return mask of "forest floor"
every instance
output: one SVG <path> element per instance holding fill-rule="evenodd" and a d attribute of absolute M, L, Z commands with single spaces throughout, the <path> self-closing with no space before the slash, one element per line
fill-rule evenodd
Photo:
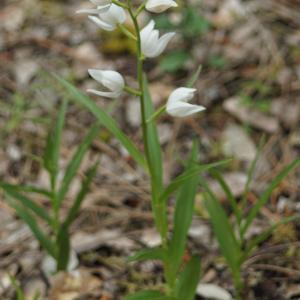
<path fill-rule="evenodd" d="M 266 142 L 259 159 L 248 199 L 250 205 L 283 167 L 300 155 L 300 3 L 295 0 L 209 0 L 195 1 L 190 0 L 189 4 L 176 11 L 155 18 L 159 27 L 180 32 L 161 58 L 146 63 L 154 103 L 156 107 L 164 103 L 172 90 L 185 82 L 201 63 L 202 72 L 196 84 L 198 91 L 196 102 L 206 107 L 206 111 L 198 116 L 180 120 L 164 115 L 159 122 L 159 134 L 164 151 L 165 181 L 167 182 L 181 171 L 180 161 L 187 156 L 193 139 L 199 139 L 202 161 L 206 163 L 232 157 L 232 161 L 224 170 L 223 176 L 233 191 L 235 198 L 241 198 L 247 178 L 247 169 L 255 157 L 260 139 L 265 134 Z M 101 138 L 94 142 L 64 204 L 66 210 L 77 189 L 82 174 L 96 159 L 101 158 L 99 170 L 78 218 L 72 227 L 72 245 L 79 258 L 79 266 L 75 274 L 59 274 L 49 280 L 40 269 L 44 254 L 28 228 L 0 196 L 0 299 L 7 300 L 14 299 L 14 290 L 7 273 L 16 277 L 28 298 L 38 289 L 45 299 L 56 300 L 76 299 L 117 300 L 129 292 L 162 285 L 162 267 L 155 261 L 129 265 L 126 258 L 142 247 L 158 245 L 159 238 L 154 228 L 151 211 L 148 179 L 109 132 L 102 128 Z M 119 32 L 101 32 L 82 15 L 76 15 L 75 11 L 87 5 L 85 1 L 2 0 L 0 10 L 0 178 L 11 183 L 25 183 L 46 187 L 49 179 L 40 162 L 45 146 L 45 138 L 54 121 L 58 105 L 64 95 L 48 76 L 50 70 L 65 77 L 83 91 L 97 85 L 87 74 L 87 68 L 115 69 L 126 76 L 127 82 L 134 82 L 135 70 L 134 45 Z M 244 272 L 248 288 L 246 300 L 259 299 L 300 299 L 300 220 L 280 227 L 259 248 L 246 264 Z M 228 269 L 218 250 L 217 242 L 213 237 L 209 219 L 202 202 L 202 195 L 200 189 L 196 201 L 195 217 L 190 231 L 187 253 L 199 253 L 202 260 L 202 282 L 217 284 L 233 294 L 233 288 Z M 262 232 L 269 224 L 300 212 L 300 173 L 299 168 L 287 177 L 274 192 L 270 200 L 251 229 L 250 236 Z M 95 97 L 96 104 L 111 110 L 116 121 L 142 150 L 142 146 L 138 100 L 125 96 L 113 101 Z M 77 105 L 70 104 L 67 115 L 67 123 L 64 131 L 60 163 L 62 171 L 90 125 L 95 121 L 92 115 Z M 213 189 L 226 206 L 227 200 L 216 183 L 208 178 Z M 46 206 L 45 199 L 35 198 Z M 170 200 L 170 213 L 174 203 Z"/>

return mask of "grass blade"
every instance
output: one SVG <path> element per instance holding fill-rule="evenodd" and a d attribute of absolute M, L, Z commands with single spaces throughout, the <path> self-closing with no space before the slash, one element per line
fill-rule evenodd
<path fill-rule="evenodd" d="M 193 300 L 195 296 L 196 289 L 200 279 L 201 271 L 201 265 L 200 258 L 197 256 L 193 256 L 189 262 L 188 262 L 183 271 L 180 275 L 179 278 L 176 288 L 177 292 L 177 299 L 180 300 Z"/>
<path fill-rule="evenodd" d="M 80 209 L 81 204 L 84 199 L 85 195 L 88 193 L 90 186 L 91 183 L 96 174 L 97 168 L 99 164 L 100 163 L 96 163 L 93 167 L 88 170 L 87 175 L 84 181 L 83 182 L 80 190 L 76 197 L 75 201 L 70 209 L 66 218 L 63 224 L 64 227 L 68 228 L 72 223 L 76 217 Z"/>
<path fill-rule="evenodd" d="M 132 256 L 128 258 L 128 262 L 138 262 L 148 260 L 159 260 L 164 261 L 165 259 L 165 250 L 160 247 L 154 247 L 156 248 L 151 248 L 142 250 L 138 252 Z"/>
<path fill-rule="evenodd" d="M 44 155 L 44 167 L 48 172 L 50 176 L 51 186 L 53 190 L 55 189 L 56 179 L 58 171 L 59 165 L 58 167 L 59 161 L 59 155 L 61 140 L 62 133 L 64 125 L 66 111 L 67 109 L 67 101 L 63 101 L 61 105 L 55 125 L 53 131 L 51 130 L 48 135 L 46 147 Z"/>
<path fill-rule="evenodd" d="M 174 219 L 173 234 L 172 239 L 171 237 L 169 252 L 170 266 L 172 270 L 172 275 L 175 277 L 181 263 L 184 253 L 186 245 L 187 235 L 192 219 L 194 211 L 194 204 L 197 188 L 199 181 L 199 176 L 193 176 L 180 187 L 179 193 L 176 199 L 176 203 Z M 198 155 L 198 144 L 194 143 L 190 158 L 188 164 L 186 168 L 187 171 L 193 167 Z"/>
<path fill-rule="evenodd" d="M 0 183 L 0 187 L 5 188 L 2 186 L 4 186 L 12 190 L 20 192 L 24 192 L 33 193 L 45 196 L 48 198 L 52 197 L 51 196 L 51 192 L 50 192 L 45 189 L 39 188 L 34 186 L 26 185 L 16 185 L 5 183 Z"/>
<path fill-rule="evenodd" d="M 246 219 L 245 223 L 242 228 L 242 235 L 244 235 L 258 214 L 260 210 L 267 202 L 273 191 L 292 170 L 297 167 L 300 163 L 300 158 L 298 158 L 291 163 L 287 166 L 278 174 L 265 191 L 254 205 L 251 210 Z"/>
<path fill-rule="evenodd" d="M 43 220 L 47 222 L 51 227 L 52 225 L 52 220 L 45 209 L 37 204 L 33 201 L 25 196 L 14 189 L 14 186 L 8 184 L 2 183 L 1 182 L 0 186 L 7 194 L 8 195 L 13 198 L 17 201 L 21 203 L 23 206 L 32 211 L 32 212 Z"/>
<path fill-rule="evenodd" d="M 28 225 L 32 232 L 39 242 L 40 244 L 48 253 L 50 255 L 54 258 L 56 258 L 56 248 L 54 244 L 50 239 L 48 236 L 47 236 L 41 231 L 39 226 L 34 218 L 31 213 L 28 212 L 26 208 L 11 201 L 10 200 L 10 205 L 14 208 L 18 216 Z"/>
<path fill-rule="evenodd" d="M 97 135 L 99 131 L 99 125 L 96 124 L 91 128 L 86 136 L 79 146 L 77 150 L 73 156 L 68 166 L 67 167 L 63 180 L 57 196 L 57 200 L 56 207 L 59 208 L 67 193 L 69 189 L 71 183 L 79 168 L 83 158 L 90 146 L 92 142 Z"/>
<path fill-rule="evenodd" d="M 188 181 L 195 176 L 197 176 L 201 173 L 209 170 L 223 165 L 224 164 L 228 163 L 229 160 L 225 160 L 215 163 L 214 163 L 203 165 L 194 165 L 190 168 L 186 170 L 180 175 L 175 178 L 165 189 L 160 197 L 160 201 L 166 201 L 170 195 L 176 191 L 183 184 L 187 181 Z"/>
<path fill-rule="evenodd" d="M 286 224 L 294 221 L 297 219 L 299 219 L 299 215 L 297 216 L 293 216 L 285 218 L 282 220 L 270 226 L 270 227 L 254 238 L 253 238 L 247 246 L 245 250 L 244 256 L 244 260 L 248 258 L 251 254 L 254 249 L 262 242 L 266 240 L 278 226 Z"/>
<path fill-rule="evenodd" d="M 234 231 L 222 206 L 216 197 L 207 184 L 204 179 L 200 181 L 205 190 L 205 205 L 208 211 L 214 232 L 219 244 L 220 249 L 233 273 L 234 273 L 239 269 L 239 265 L 241 254 L 239 245 L 234 234 Z"/>
<path fill-rule="evenodd" d="M 72 85 L 66 81 L 62 78 L 56 75 L 53 75 L 54 77 L 60 84 L 68 93 L 71 97 L 72 101 L 76 102 L 83 106 L 91 112 L 103 126 L 109 130 L 121 143 L 127 150 L 136 162 L 140 165 L 147 170 L 147 165 L 144 157 L 141 153 L 127 136 L 121 131 L 112 117 L 110 116 L 103 110 L 99 107 L 97 105 L 93 100 L 83 94 L 77 89 Z"/>
<path fill-rule="evenodd" d="M 257 152 L 256 153 L 254 160 L 252 162 L 248 171 L 247 178 L 247 180 L 243 194 L 243 196 L 241 202 L 241 208 L 242 210 L 245 208 L 247 201 L 247 196 L 249 192 L 251 182 L 252 182 L 254 175 L 255 168 L 257 164 L 258 160 L 263 148 L 263 146 L 265 143 L 265 136 L 263 136 L 260 140 Z"/>
<path fill-rule="evenodd" d="M 236 218 L 238 222 L 239 225 L 242 219 L 242 214 L 239 207 L 238 208 L 238 204 L 233 194 L 232 193 L 230 188 L 224 179 L 221 174 L 215 171 L 210 172 L 212 173 L 213 177 L 217 180 L 224 191 L 230 204 Z"/>
<path fill-rule="evenodd" d="M 10 280 L 13 286 L 16 291 L 17 300 L 25 300 L 25 296 L 23 291 L 22 290 L 15 277 L 9 275 Z"/>

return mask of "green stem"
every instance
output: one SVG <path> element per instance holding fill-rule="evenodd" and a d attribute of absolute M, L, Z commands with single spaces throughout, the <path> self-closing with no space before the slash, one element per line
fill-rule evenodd
<path fill-rule="evenodd" d="M 142 93 L 141 91 L 135 89 L 128 86 L 125 86 L 124 89 L 124 91 L 128 92 L 128 93 L 133 95 L 138 96 L 140 97 Z"/>
<path fill-rule="evenodd" d="M 242 279 L 241 272 L 239 269 L 236 273 L 235 271 L 233 275 L 233 279 L 236 295 L 236 300 L 243 300 L 242 294 L 243 290 L 243 283 Z"/>
<path fill-rule="evenodd" d="M 118 26 L 121 31 L 129 38 L 134 40 L 137 41 L 137 37 L 122 24 L 119 24 Z"/>
<path fill-rule="evenodd" d="M 139 90 L 141 91 L 140 97 L 141 107 L 142 124 L 143 138 L 144 145 L 147 163 L 149 167 L 150 166 L 148 141 L 147 122 L 145 106 L 145 94 L 144 96 L 145 89 L 144 84 L 143 63 L 144 57 L 142 51 L 140 31 L 139 25 L 137 19 L 137 17 L 144 8 L 145 3 L 139 7 L 135 14 L 133 13 L 130 0 L 127 0 L 128 6 L 128 11 L 130 15 L 133 22 L 136 33 L 137 41 L 136 39 L 137 47 L 137 77 L 139 86 Z M 166 217 L 165 219 L 166 211 L 166 207 L 164 207 L 158 202 L 159 194 L 158 196 L 155 188 L 152 174 L 150 173 L 152 192 L 152 206 L 155 222 L 156 227 L 161 237 L 162 243 L 162 247 L 166 250 L 168 250 L 167 230 Z M 167 293 L 171 296 L 174 292 L 174 287 L 175 281 L 171 279 L 174 277 L 172 273 L 172 269 L 169 265 L 168 258 L 164 262 L 164 271 L 167 284 Z"/>
<path fill-rule="evenodd" d="M 160 107 L 147 121 L 147 123 L 149 123 L 155 120 L 160 117 L 164 112 L 165 114 L 166 109 L 166 105 L 164 105 Z"/>
<path fill-rule="evenodd" d="M 138 8 L 134 15 L 136 19 L 138 17 L 139 15 L 144 9 L 146 5 L 146 3 L 142 3 Z"/>
<path fill-rule="evenodd" d="M 123 8 L 128 10 L 129 8 L 127 5 L 117 0 L 112 0 L 112 4 L 113 3 Z"/>

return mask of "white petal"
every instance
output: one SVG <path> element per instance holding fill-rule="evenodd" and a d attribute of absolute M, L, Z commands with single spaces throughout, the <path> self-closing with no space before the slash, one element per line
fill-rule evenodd
<path fill-rule="evenodd" d="M 197 105 L 195 105 L 187 103 L 187 101 L 191 100 L 193 97 L 196 91 L 196 89 L 188 88 L 181 87 L 173 91 L 169 97 L 166 107 L 166 109 L 167 113 L 173 116 L 178 117 L 185 117 L 198 112 L 205 110 L 205 107 Z"/>
<path fill-rule="evenodd" d="M 155 24 L 154 20 L 152 20 L 141 30 L 140 34 L 142 39 L 146 40 L 149 36 L 153 30 L 155 26 Z"/>
<path fill-rule="evenodd" d="M 93 69 L 89 69 L 88 72 L 90 76 L 112 92 L 114 92 L 121 93 L 125 85 L 125 83 L 124 79 L 121 74 L 115 71 L 105 71 Z"/>
<path fill-rule="evenodd" d="M 109 31 L 113 31 L 116 27 L 115 25 L 112 25 L 103 21 L 99 18 L 94 16 L 88 16 L 88 18 L 101 28 L 101 29 Z"/>
<path fill-rule="evenodd" d="M 155 53 L 155 56 L 159 56 L 165 49 L 170 41 L 175 35 L 176 34 L 175 32 L 171 32 L 171 33 L 164 34 L 158 41 L 157 46 Z"/>
<path fill-rule="evenodd" d="M 197 90 L 193 88 L 189 88 L 182 87 L 175 89 L 170 95 L 168 101 L 168 103 L 183 102 L 187 102 L 193 98 L 195 93 Z"/>
<path fill-rule="evenodd" d="M 169 115 L 176 117 L 186 117 L 188 116 L 202 111 L 206 109 L 202 106 L 195 105 L 183 102 L 181 103 L 177 103 L 170 106 L 167 106 L 166 110 Z"/>
<path fill-rule="evenodd" d="M 161 54 L 166 47 L 168 43 L 175 34 L 176 33 L 168 33 L 159 38 L 159 31 L 154 29 L 155 25 L 155 23 L 152 19 L 141 31 L 140 36 L 141 34 L 141 41 L 142 51 L 145 56 L 150 58 L 155 57 Z"/>
<path fill-rule="evenodd" d="M 92 89 L 88 89 L 87 92 L 100 96 L 108 98 L 116 98 L 120 96 L 120 93 L 112 92 L 107 92 L 99 91 Z"/>
<path fill-rule="evenodd" d="M 125 22 L 126 18 L 126 15 L 124 9 L 114 4 L 110 4 L 112 5 L 108 8 L 110 9 L 104 13 L 100 14 L 99 18 L 105 22 L 110 24 L 115 27 L 116 27 L 117 24 L 121 24 Z"/>
<path fill-rule="evenodd" d="M 146 4 L 146 9 L 151 12 L 158 13 L 160 13 L 166 10 L 171 7 L 176 7 L 178 6 L 176 2 L 172 0 L 148 0 Z"/>

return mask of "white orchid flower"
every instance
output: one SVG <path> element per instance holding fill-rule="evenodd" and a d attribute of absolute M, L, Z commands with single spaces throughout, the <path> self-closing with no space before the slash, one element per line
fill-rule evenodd
<path fill-rule="evenodd" d="M 85 9 L 81 9 L 76 12 L 77 13 L 95 14 L 99 14 L 105 12 L 110 9 L 111 4 L 111 0 L 90 0 L 93 4 L 97 6 L 97 8 Z"/>
<path fill-rule="evenodd" d="M 163 35 L 163 36 L 159 38 L 159 31 L 154 29 L 155 25 L 155 23 L 152 19 L 148 24 L 148 25 L 143 28 L 140 33 L 141 39 L 141 43 L 142 53 L 147 57 L 152 58 L 158 56 L 163 52 L 170 40 L 174 37 L 175 33 L 176 32 L 171 32 Z"/>
<path fill-rule="evenodd" d="M 159 13 L 163 12 L 172 7 L 176 7 L 178 6 L 176 2 L 172 0 L 148 0 L 146 4 L 146 9 L 151 12 L 155 13 Z"/>
<path fill-rule="evenodd" d="M 92 89 L 88 89 L 87 92 L 88 92 L 101 96 L 109 98 L 116 98 L 120 96 L 125 86 L 125 82 L 124 79 L 121 74 L 115 71 L 106 71 L 93 69 L 89 69 L 88 72 L 92 78 L 99 82 L 102 86 L 106 88 L 108 91 L 100 91 Z"/>
<path fill-rule="evenodd" d="M 94 16 L 90 15 L 89 18 L 91 20 L 98 25 L 101 29 L 109 31 L 111 31 L 115 30 L 118 24 L 123 24 L 126 20 L 126 15 L 124 9 L 114 4 L 111 4 L 107 10 L 103 12 L 97 13 L 98 12 L 90 13 L 91 14 L 98 14 L 98 16 Z"/>
<path fill-rule="evenodd" d="M 197 89 L 190 88 L 180 87 L 182 88 L 178 88 L 172 92 L 168 99 L 167 103 L 166 108 L 167 113 L 175 117 L 185 117 L 198 112 L 205 110 L 205 107 L 199 105 L 195 105 L 188 103 L 187 102 L 193 98 L 195 94 L 196 90 Z"/>

